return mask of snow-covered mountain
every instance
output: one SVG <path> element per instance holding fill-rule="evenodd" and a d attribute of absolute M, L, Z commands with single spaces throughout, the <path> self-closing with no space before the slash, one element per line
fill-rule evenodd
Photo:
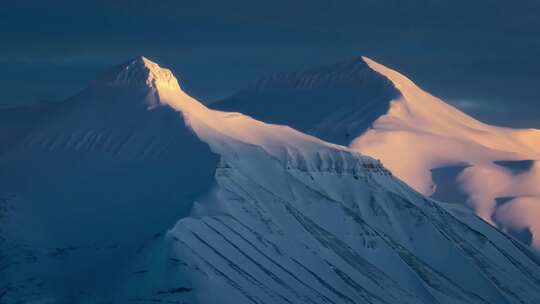
<path fill-rule="evenodd" d="M 463 203 L 472 208 L 482 218 L 540 250 L 540 130 L 529 129 L 523 130 L 495 127 L 478 121 L 422 90 L 406 77 L 368 58 L 363 57 L 349 62 L 299 73 L 284 74 L 265 78 L 253 86 L 215 105 L 218 109 L 240 111 L 255 118 L 293 126 L 299 130 L 331 142 L 347 145 L 353 150 L 377 158 L 397 176 L 423 194 L 441 200 L 456 203 Z"/>
<path fill-rule="evenodd" d="M 267 124 L 239 113 L 211 110 L 183 92 L 171 72 L 146 59 L 139 57 L 117 68 L 72 99 L 53 106 L 9 110 L 0 115 L 34 115 L 35 119 L 13 119 L 1 124 L 4 144 L 0 158 L 1 229 L 0 258 L 0 303 L 537 303 L 540 299 L 540 259 L 525 246 L 458 205 L 434 201 L 417 192 L 398 179 L 378 161 L 346 147 L 326 142 L 286 126 Z"/>

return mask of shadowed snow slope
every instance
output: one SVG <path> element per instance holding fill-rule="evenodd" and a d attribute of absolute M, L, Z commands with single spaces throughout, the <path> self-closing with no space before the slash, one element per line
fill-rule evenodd
<path fill-rule="evenodd" d="M 377 161 L 345 147 L 327 143 L 284 126 L 266 124 L 241 114 L 211 110 L 183 93 L 170 72 L 143 58 L 137 58 L 94 84 L 77 96 L 40 114 L 35 123 L 14 128 L 12 123 L 6 124 L 12 130 L 18 130 L 0 156 L 2 206 L 0 256 L 0 299 L 2 303 L 155 303 L 538 303 L 540 299 L 540 260 L 529 249 L 458 205 L 449 205 L 426 198 L 397 179 Z"/>
<path fill-rule="evenodd" d="M 351 62 L 304 72 L 274 76 L 263 80 L 260 84 L 216 104 L 219 109 L 240 111 L 251 116 L 294 126 L 303 131 L 331 142 L 348 145 L 354 150 L 379 159 L 396 175 L 418 191 L 445 201 L 463 203 L 472 208 L 485 220 L 517 236 L 532 234 L 532 237 L 519 238 L 540 250 L 540 210 L 540 130 L 520 130 L 490 126 L 474 119 L 422 90 L 406 77 L 367 58 L 363 57 Z M 464 167 L 454 174 L 439 174 L 457 166 Z M 530 164 L 525 169 L 516 171 L 512 168 L 523 163 Z M 497 199 L 509 198 L 504 205 L 497 204 Z M 435 179 L 432 170 L 437 174 Z"/>

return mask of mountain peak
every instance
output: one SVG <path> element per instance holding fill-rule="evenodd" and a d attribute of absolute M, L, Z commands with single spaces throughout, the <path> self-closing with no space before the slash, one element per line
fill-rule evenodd
<path fill-rule="evenodd" d="M 373 86 L 385 86 L 390 83 L 388 79 L 370 67 L 367 62 L 363 57 L 357 57 L 352 59 L 326 66 L 311 68 L 295 72 L 286 72 L 270 74 L 259 79 L 241 93 L 252 93 L 269 91 L 288 90 L 307 91 L 328 88 L 336 89 L 355 88 Z"/>
<path fill-rule="evenodd" d="M 154 89 L 168 89 L 179 90 L 180 88 L 177 80 L 173 74 L 169 69 L 161 67 L 156 63 L 143 56 L 138 56 L 117 67 L 106 77 L 105 81 L 106 85 L 118 87 L 146 87 Z"/>

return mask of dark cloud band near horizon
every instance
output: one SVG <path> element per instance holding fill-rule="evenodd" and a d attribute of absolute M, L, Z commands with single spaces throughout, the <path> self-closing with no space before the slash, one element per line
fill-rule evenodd
<path fill-rule="evenodd" d="M 137 55 L 144 55 L 172 69 L 190 93 L 205 101 L 220 99 L 244 87 L 259 77 L 277 72 L 292 71 L 343 61 L 362 55 L 366 55 L 405 74 L 428 91 L 489 122 L 516 127 L 540 127 L 540 3 L 536 1 L 373 1 L 277 1 L 25 1 L 21 3 L 0 1 L 0 80 L 3 92 L 0 107 L 46 100 L 58 100 L 71 96 L 107 68 Z"/>

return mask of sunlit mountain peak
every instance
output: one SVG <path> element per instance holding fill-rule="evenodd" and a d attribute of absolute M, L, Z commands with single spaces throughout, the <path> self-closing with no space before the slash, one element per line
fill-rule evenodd
<path fill-rule="evenodd" d="M 138 56 L 117 67 L 106 76 L 105 83 L 110 86 L 125 87 L 148 87 L 154 89 L 168 89 L 179 90 L 180 88 L 177 80 L 173 74 L 169 69 L 161 67 L 156 63 L 143 56 Z"/>

